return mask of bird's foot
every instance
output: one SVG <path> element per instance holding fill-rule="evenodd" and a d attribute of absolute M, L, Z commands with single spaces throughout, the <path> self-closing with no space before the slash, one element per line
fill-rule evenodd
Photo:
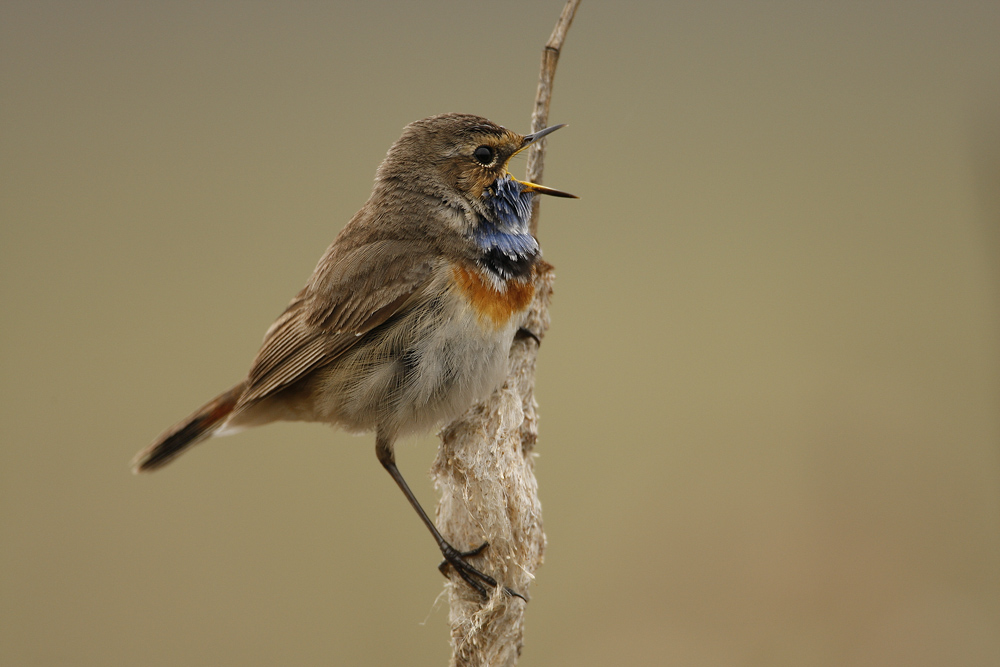
<path fill-rule="evenodd" d="M 467 562 L 465 558 L 476 556 L 480 554 L 489 546 L 489 542 L 485 542 L 471 551 L 460 552 L 449 544 L 445 543 L 441 550 L 444 558 L 437 568 L 447 577 L 447 571 L 450 565 L 465 582 L 479 593 L 484 600 L 488 599 L 487 587 L 494 589 L 499 585 L 495 579 L 479 570 Z M 504 586 L 503 591 L 508 597 L 517 597 L 527 602 L 525 597 L 508 587 Z"/>

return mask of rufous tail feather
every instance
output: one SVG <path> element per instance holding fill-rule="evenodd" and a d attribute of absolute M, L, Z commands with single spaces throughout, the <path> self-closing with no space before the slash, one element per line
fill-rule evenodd
<path fill-rule="evenodd" d="M 186 419 L 164 432 L 148 447 L 135 456 L 132 462 L 132 470 L 136 473 L 154 470 L 165 465 L 190 447 L 212 436 L 233 411 L 246 386 L 246 382 L 241 382 L 212 400 Z"/>

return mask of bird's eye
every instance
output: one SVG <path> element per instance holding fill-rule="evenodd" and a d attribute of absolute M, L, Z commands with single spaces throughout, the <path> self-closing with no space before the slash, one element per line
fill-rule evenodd
<path fill-rule="evenodd" d="M 473 155 L 476 161 L 485 166 L 490 165 L 494 159 L 494 150 L 488 146 L 483 145 L 476 148 Z"/>

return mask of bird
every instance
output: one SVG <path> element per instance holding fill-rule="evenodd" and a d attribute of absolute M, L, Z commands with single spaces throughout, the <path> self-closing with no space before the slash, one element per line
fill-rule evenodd
<path fill-rule="evenodd" d="M 395 463 L 394 445 L 399 437 L 428 431 L 452 420 L 501 386 L 507 373 L 509 351 L 516 335 L 539 338 L 520 326 L 533 297 L 541 249 L 529 226 L 534 195 L 577 198 L 572 194 L 514 178 L 507 169 L 512 157 L 565 125 L 555 125 L 524 136 L 476 115 L 448 113 L 409 123 L 377 169 L 371 196 L 333 240 L 304 286 L 268 330 L 245 378 L 169 429 L 136 455 L 131 464 L 135 473 L 157 470 L 203 440 L 278 421 L 320 422 L 358 433 L 374 432 L 377 459 L 394 480 L 437 543 L 443 557 L 439 570 L 446 574 L 449 566 L 484 598 L 499 584 L 466 560 L 488 548 L 488 542 L 465 552 L 447 542 L 419 503 Z M 507 595 L 523 596 L 503 586 Z"/>

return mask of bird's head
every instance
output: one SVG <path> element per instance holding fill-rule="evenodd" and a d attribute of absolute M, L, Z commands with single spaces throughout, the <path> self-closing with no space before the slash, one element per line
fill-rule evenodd
<path fill-rule="evenodd" d="M 480 202 L 495 193 L 496 187 L 515 184 L 519 193 L 543 194 L 575 198 L 572 194 L 513 178 L 506 169 L 512 157 L 564 125 L 556 125 L 532 134 L 520 135 L 479 116 L 453 113 L 430 117 L 410 124 L 390 150 L 378 173 L 378 180 L 398 180 L 431 194 L 439 194 L 444 198 L 456 194 L 471 202 Z"/>

